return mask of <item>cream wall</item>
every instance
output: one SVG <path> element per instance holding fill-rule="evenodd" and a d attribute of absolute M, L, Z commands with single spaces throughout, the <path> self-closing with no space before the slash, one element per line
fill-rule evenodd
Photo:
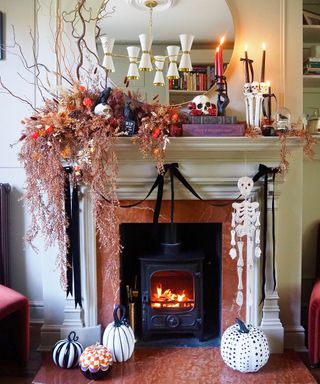
<path fill-rule="evenodd" d="M 267 1 L 245 0 L 228 0 L 235 22 L 236 39 L 234 52 L 227 74 L 231 103 L 227 113 L 234 113 L 241 118 L 245 117 L 242 90 L 243 72 L 239 57 L 243 55 L 244 47 L 248 43 L 250 56 L 255 62 L 256 80 L 260 75 L 261 44 L 264 40 L 267 46 L 267 56 L 266 77 L 271 81 L 272 89 L 278 96 L 279 100 L 291 110 L 295 118 L 302 115 L 302 61 L 301 0 L 271 0 Z M 12 197 L 13 217 L 11 228 L 11 267 L 13 286 L 28 296 L 31 300 L 41 306 L 44 298 L 46 303 L 45 316 L 47 323 L 53 327 L 61 323 L 63 316 L 63 294 L 59 288 L 58 273 L 54 271 L 54 250 L 45 251 L 41 240 L 37 241 L 41 255 L 37 255 L 29 248 L 24 248 L 21 237 L 29 217 L 17 198 L 22 192 L 24 181 L 24 174 L 16 158 L 18 148 L 10 149 L 9 144 L 15 141 L 21 131 L 20 118 L 31 112 L 26 106 L 7 96 L 0 94 L 1 110 L 9 112 L 0 114 L 2 137 L 0 144 L 1 161 L 0 166 L 0 182 L 11 182 L 14 192 Z M 312 274 L 311 264 L 314 256 L 310 250 L 313 239 L 313 224 L 320 210 L 315 194 L 311 194 L 310 186 L 315 188 L 319 185 L 318 181 L 319 162 L 308 163 L 302 168 L 301 151 L 294 151 L 291 157 L 291 167 L 284 183 L 279 186 L 280 196 L 278 204 L 285 214 L 279 217 L 278 253 L 282 260 L 278 267 L 280 305 L 283 310 L 285 302 L 291 309 L 281 311 L 281 318 L 287 330 L 296 330 L 300 335 L 300 295 L 302 238 L 295 235 L 304 231 L 304 268 L 307 274 Z M 34 1 L 2 0 L 1 7 L 7 18 L 7 39 L 9 43 L 13 39 L 8 24 L 15 24 L 17 31 L 17 39 L 22 43 L 25 50 L 30 53 L 30 40 L 28 36 L 28 26 L 34 23 Z M 0 61 L 0 73 L 4 80 L 20 94 L 27 94 L 32 100 L 35 96 L 33 87 L 24 85 L 22 80 L 17 76 L 18 59 L 8 55 L 5 61 Z M 52 64 L 54 59 L 51 47 L 48 20 L 48 11 L 40 17 L 40 33 L 42 40 L 40 51 L 45 60 Z M 42 278 L 50 279 L 50 289 L 43 293 Z M 42 315 L 40 310 L 34 317 L 40 321 Z M 63 1 L 63 5 L 67 6 L 72 3 Z"/>

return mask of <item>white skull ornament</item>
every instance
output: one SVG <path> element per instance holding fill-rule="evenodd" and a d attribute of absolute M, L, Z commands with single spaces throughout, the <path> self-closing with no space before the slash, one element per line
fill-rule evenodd
<path fill-rule="evenodd" d="M 238 181 L 238 187 L 242 196 L 245 198 L 247 198 L 250 194 L 253 188 L 254 182 L 253 184 L 253 180 L 249 177 L 245 176 L 246 177 L 241 177 Z"/>
<path fill-rule="evenodd" d="M 251 83 L 245 83 L 243 89 L 245 95 L 246 95 L 250 93 L 251 93 Z"/>
<path fill-rule="evenodd" d="M 251 89 L 253 94 L 255 94 L 259 93 L 260 85 L 259 87 L 259 82 L 254 81 L 254 82 L 251 83 Z"/>
<path fill-rule="evenodd" d="M 264 94 L 268 93 L 268 83 L 265 82 L 261 82 L 260 85 L 260 93 Z"/>
<path fill-rule="evenodd" d="M 209 111 L 208 111 L 211 106 L 211 104 L 210 100 L 207 96 L 203 95 L 198 95 L 191 101 L 196 104 L 196 109 L 202 112 L 202 114 L 206 115 L 209 114 Z"/>
<path fill-rule="evenodd" d="M 104 115 L 106 119 L 109 119 L 111 116 L 112 118 L 113 113 L 112 109 L 110 105 L 106 104 L 99 103 L 96 107 L 95 106 L 94 113 L 97 115 Z"/>

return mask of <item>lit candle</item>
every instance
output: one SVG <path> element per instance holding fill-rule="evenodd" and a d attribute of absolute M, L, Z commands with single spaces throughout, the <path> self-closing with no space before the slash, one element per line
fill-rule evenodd
<path fill-rule="evenodd" d="M 220 74 L 218 75 L 222 76 L 224 71 L 224 67 L 223 54 L 223 44 L 225 39 L 224 35 L 220 40 L 219 49 L 219 64 Z"/>
<path fill-rule="evenodd" d="M 264 82 L 265 80 L 265 69 L 266 53 L 266 47 L 265 43 L 262 43 L 262 56 L 261 71 L 261 75 L 260 82 Z"/>
<path fill-rule="evenodd" d="M 248 45 L 245 45 L 245 82 L 248 83 L 249 83 L 249 69 L 248 52 Z"/>
<path fill-rule="evenodd" d="M 216 48 L 215 55 L 215 76 L 218 77 L 219 75 L 219 51 L 220 47 L 219 46 Z"/>

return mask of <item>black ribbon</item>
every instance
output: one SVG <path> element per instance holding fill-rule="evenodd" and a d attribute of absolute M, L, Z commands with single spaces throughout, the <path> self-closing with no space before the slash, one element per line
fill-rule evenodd
<path fill-rule="evenodd" d="M 81 282 L 80 259 L 80 243 L 79 220 L 79 198 L 78 196 L 79 192 L 78 187 L 74 182 L 71 188 L 70 178 L 73 171 L 73 167 L 65 167 L 66 176 L 65 179 L 65 212 L 68 224 L 66 228 L 66 232 L 69 242 L 67 249 L 66 259 L 68 264 L 66 273 L 67 277 L 67 289 L 66 296 L 68 297 L 69 294 L 73 295 L 73 285 L 74 287 L 74 295 L 75 307 L 79 306 L 82 307 L 81 296 Z"/>
<path fill-rule="evenodd" d="M 171 184 L 171 222 L 173 222 L 174 212 L 174 177 L 176 177 L 182 184 L 193 196 L 211 206 L 220 207 L 226 206 L 232 204 L 232 202 L 239 200 L 240 196 L 239 196 L 234 200 L 230 203 L 229 201 L 225 203 L 209 203 L 200 196 L 189 183 L 184 176 L 183 176 L 178 168 L 179 167 L 178 163 L 172 163 L 168 164 L 164 164 L 164 172 L 158 175 L 154 183 L 144 199 L 132 204 L 126 205 L 120 205 L 121 208 L 131 208 L 139 205 L 147 199 L 156 188 L 158 188 L 157 193 L 157 197 L 154 211 L 153 222 L 155 225 L 158 221 L 161 209 L 163 195 L 164 181 L 165 176 L 169 170 Z M 102 198 L 111 204 L 111 201 L 106 198 L 101 194 L 99 194 Z"/>
<path fill-rule="evenodd" d="M 265 298 L 265 294 L 266 270 L 266 248 L 267 244 L 268 214 L 268 209 L 267 205 L 268 201 L 268 179 L 269 175 L 272 175 L 273 188 L 272 201 L 272 253 L 273 283 L 273 289 L 275 290 L 277 284 L 276 279 L 275 261 L 276 257 L 275 246 L 275 200 L 274 195 L 275 179 L 275 175 L 279 172 L 279 168 L 271 168 L 264 165 L 260 163 L 258 172 L 253 178 L 254 183 L 262 177 L 264 177 L 264 185 L 263 198 L 264 202 L 263 211 L 263 235 L 262 258 L 262 266 L 263 270 L 262 279 L 262 297 L 261 302 L 263 302 Z"/>
<path fill-rule="evenodd" d="M 68 297 L 69 294 L 73 295 L 73 290 L 72 267 L 72 258 L 71 243 L 70 245 L 71 239 L 71 232 L 72 228 L 71 221 L 71 198 L 70 187 L 71 189 L 70 180 L 70 175 L 72 172 L 72 167 L 65 167 L 65 194 L 64 198 L 65 202 L 65 213 L 68 223 L 66 230 L 66 235 L 69 242 L 66 252 L 67 269 L 66 273 L 67 283 L 67 287 L 66 296 Z"/>

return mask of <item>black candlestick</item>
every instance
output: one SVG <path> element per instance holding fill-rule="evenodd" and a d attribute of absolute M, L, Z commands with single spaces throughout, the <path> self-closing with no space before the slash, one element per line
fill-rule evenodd
<path fill-rule="evenodd" d="M 228 95 L 227 90 L 227 86 L 226 77 L 222 75 L 223 76 L 216 76 L 216 80 L 218 96 L 217 105 L 217 115 L 220 116 L 225 116 L 225 110 L 230 101 Z"/>

